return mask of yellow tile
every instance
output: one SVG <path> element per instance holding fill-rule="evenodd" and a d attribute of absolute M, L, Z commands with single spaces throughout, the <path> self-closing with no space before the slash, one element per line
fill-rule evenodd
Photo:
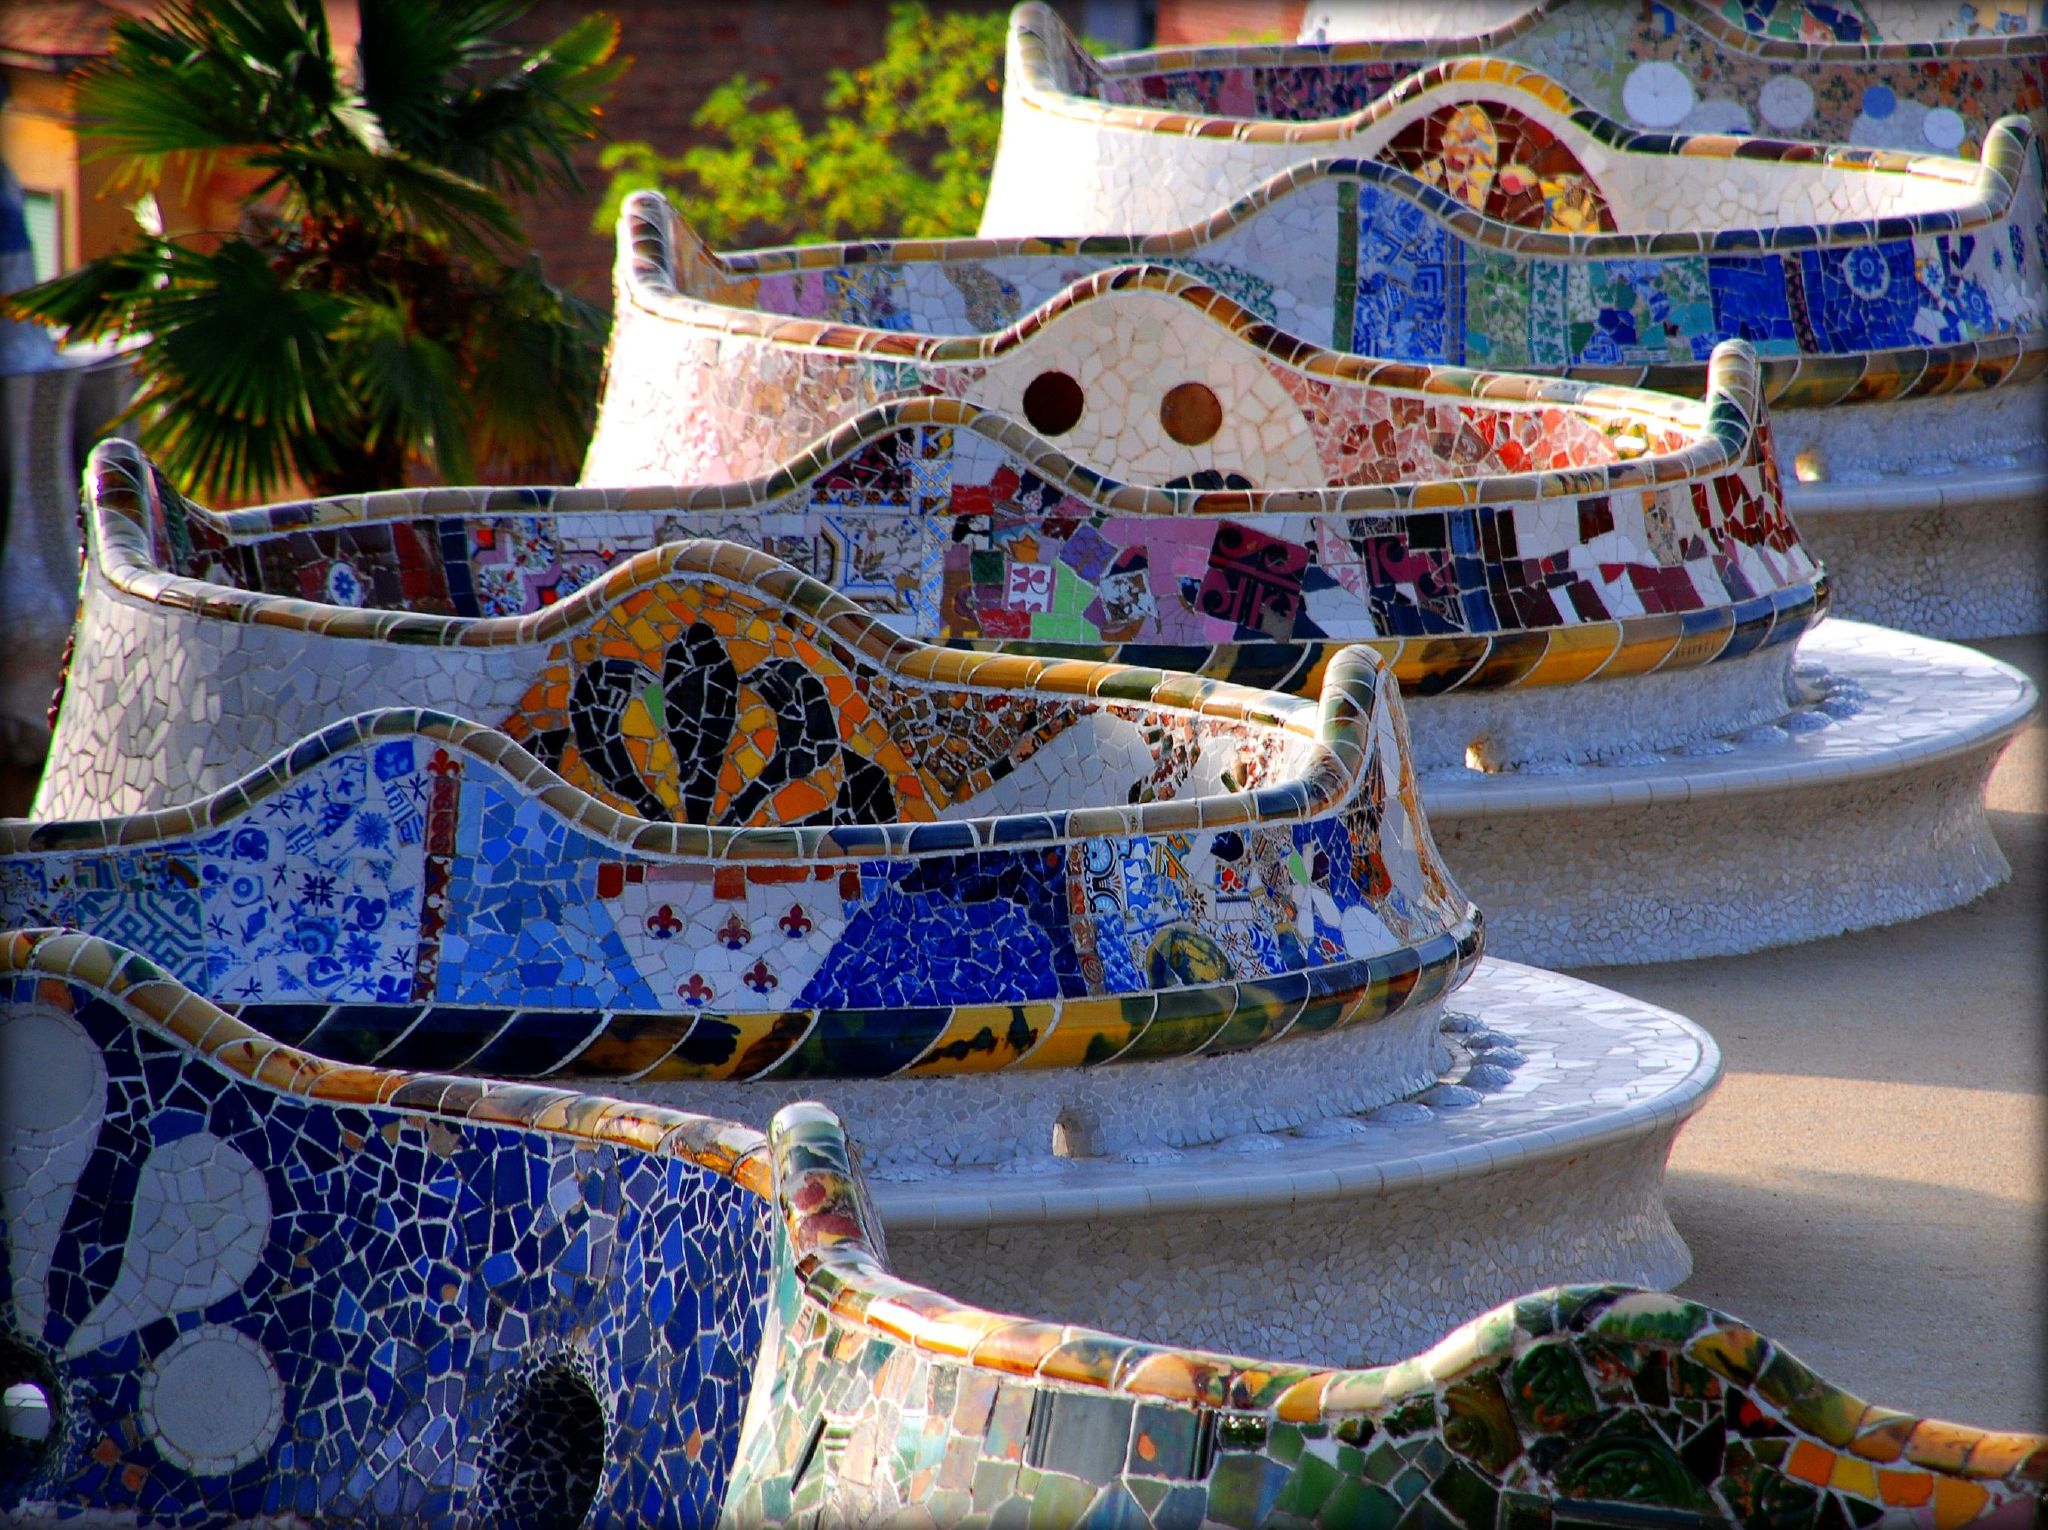
<path fill-rule="evenodd" d="M 1977 1483 L 1953 1477 L 1937 1477 L 1933 1489 L 1935 1530 L 1954 1530 L 1970 1523 L 1982 1513 L 1989 1501 L 1988 1491 Z"/>

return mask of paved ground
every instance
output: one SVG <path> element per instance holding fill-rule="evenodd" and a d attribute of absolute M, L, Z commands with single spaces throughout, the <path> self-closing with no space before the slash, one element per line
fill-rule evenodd
<path fill-rule="evenodd" d="M 1687 1014 L 1713 1033 L 1727 1058 L 1724 1083 L 1676 1144 L 1668 1183 L 1674 1217 L 1696 1258 L 1683 1293 L 1737 1314 L 1784 1343 L 1820 1374 L 1875 1403 L 1978 1425 L 2048 1430 L 2048 947 L 2042 936 L 2048 877 L 2048 728 L 2039 717 L 2001 759 L 1988 796 L 2013 879 L 1972 905 L 1905 925 L 1734 959 L 1586 970 L 1579 975 Z M 2026 670 L 2039 686 L 2048 670 L 2048 637 L 1973 644 Z"/>
<path fill-rule="evenodd" d="M 1683 1292 L 1739 1315 L 1780 1340 L 1825 1377 L 1883 1405 L 1994 1427 L 2048 1429 L 2048 1001 L 2048 952 L 2042 928 L 2048 881 L 2048 726 L 2039 720 L 2009 749 L 1993 778 L 1989 802 L 2014 879 L 1968 907 L 1907 925 L 1736 959 L 1590 970 L 1581 975 L 1685 1013 L 1709 1028 L 1724 1050 L 1728 1071 L 1716 1096 L 1681 1136 L 1671 1161 L 1670 1202 L 1697 1265 Z M 1977 644 L 2043 682 L 2048 673 L 2048 637 Z M 0 813 L 24 811 L 34 782 L 27 773 L 0 771 Z"/>

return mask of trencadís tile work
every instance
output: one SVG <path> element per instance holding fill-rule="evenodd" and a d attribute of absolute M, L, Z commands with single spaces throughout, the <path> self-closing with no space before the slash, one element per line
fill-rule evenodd
<path fill-rule="evenodd" d="M 1737 1321 L 1680 1300 L 1607 1286 L 1541 1291 L 1465 1325 L 1423 1356 L 1377 1371 L 1322 1371 L 1147 1344 L 973 1309 L 892 1277 L 847 1138 L 822 1107 L 791 1107 L 763 1134 L 706 1118 L 556 1090 L 339 1066 L 253 1032 L 136 954 L 75 934 L 23 930 L 0 938 L 8 1284 L 0 1305 L 0 1383 L 41 1400 L 48 1428 L 9 1440 L 0 1489 L 14 1513 L 120 1515 L 144 1523 L 897 1523 L 906 1508 L 928 1523 L 1328 1524 L 1597 1525 L 1656 1509 L 1694 1524 L 2024 1523 L 2048 1478 L 2048 1441 L 1918 1420 L 1847 1397 Z"/>
<path fill-rule="evenodd" d="M 1615 228 L 1600 205 L 1622 186 L 1618 221 L 1683 223 L 1672 188 L 1648 191 L 1642 165 L 1586 185 L 1587 144 L 1652 153 L 1691 137 L 1695 153 L 1727 158 L 1744 139 L 1758 161 L 1781 158 L 1792 142 L 1850 145 L 1908 155 L 1974 158 L 2006 115 L 2043 120 L 2048 36 L 2040 27 L 1966 39 L 1822 40 L 1757 36 L 1715 14 L 1706 0 L 1665 0 L 1648 7 L 1536 1 L 1519 18 L 1469 36 L 1149 50 L 1099 60 L 1085 51 L 1049 6 L 1029 0 L 1014 11 L 1005 82 L 1004 140 L 992 178 L 985 233 L 1095 233 L 1064 218 L 1067 207 L 1109 207 L 1116 172 L 1143 165 L 1173 171 L 1170 139 L 1194 145 L 1197 156 L 1126 214 L 1131 230 L 1176 228 L 1205 196 L 1218 207 L 1277 167 L 1323 154 L 1389 155 L 1450 190 L 1454 165 L 1433 164 L 1401 103 L 1447 80 L 1532 75 L 1539 95 L 1564 108 L 1565 125 L 1470 118 L 1454 119 L 1457 146 L 1511 172 L 1508 186 L 1462 183 L 1454 193 L 1480 207 L 1472 192 L 1528 197 L 1529 227 Z M 1095 151 L 1046 190 L 1047 218 L 1028 228 L 1022 171 L 1055 140 Z M 1722 209 L 1709 205 L 1695 225 L 1711 225 Z M 1739 180 L 1710 189 L 1740 198 Z M 1393 6 L 1365 22 L 1383 28 Z M 1760 124 L 1778 137 L 1750 137 Z"/>
<path fill-rule="evenodd" d="M 149 814 L 93 820 L 0 823 L 0 910 L 11 923 L 67 925 L 126 940 L 217 1001 L 266 1006 L 265 1027 L 306 1036 L 336 1002 L 448 1007 L 395 1061 L 433 1067 L 485 1026 L 495 1039 L 474 1072 L 523 1075 L 875 1077 L 1181 1056 L 1383 1021 L 1456 985 L 1479 952 L 1479 918 L 1436 859 L 1400 743 L 1399 705 L 1368 654 L 1348 651 L 1331 664 L 1321 706 L 1156 672 L 963 655 L 898 641 L 794 571 L 723 546 L 710 557 L 787 588 L 782 607 L 703 579 L 628 598 L 534 682 L 561 712 L 522 710 L 516 727 L 549 755 L 567 782 L 503 732 L 411 709 L 338 722 L 208 798 Z M 314 1047 L 349 1061 L 380 1054 L 394 1037 L 370 1014 L 342 1019 Z"/>
<path fill-rule="evenodd" d="M 1004 134 L 982 232 L 1002 236 L 1126 234 L 1149 243 L 1187 240 L 1190 229 L 1226 233 L 1208 263 L 1226 266 L 1233 221 L 1262 210 L 1293 225 L 1284 255 L 1242 262 L 1275 296 L 1233 295 L 1293 333 L 1383 357 L 1622 377 L 1697 391 L 1698 364 L 1719 338 L 1750 337 L 1769 358 L 1790 502 L 1836 575 L 1847 612 L 1950 637 L 2038 630 L 2048 621 L 2048 585 L 2026 512 L 2048 485 L 2039 379 L 2043 303 L 2041 169 L 2032 121 L 1991 122 L 1965 158 L 1624 128 L 1517 58 L 1451 58 L 1407 74 L 1348 116 L 1289 106 L 1283 90 L 1256 119 L 1106 104 L 1094 94 L 1150 56 L 1126 55 L 1102 75 L 1043 6 L 1022 6 L 1013 20 Z M 2039 112 L 2042 36 L 1967 45 L 2026 48 L 2033 84 L 1986 114 Z M 1218 62 L 1185 78 L 1229 77 L 1233 59 L 1276 50 L 1210 50 Z M 1623 8 L 1571 6 L 1557 13 L 1592 26 Z M 1305 48 L 1303 70 L 1320 75 L 1328 49 Z M 1954 394 L 1997 384 L 1992 398 L 1965 401 Z M 1949 45 L 1916 43 L 1896 48 L 1924 56 Z M 1275 190 L 1307 200 L 1277 212 Z"/>
<path fill-rule="evenodd" d="M 1915 0 L 1810 4 L 1781 0 L 1658 0 L 1649 7 L 1522 0 L 1493 5 L 1313 0 L 1302 17 L 1301 40 L 1328 48 L 1192 49 L 1139 55 L 1146 73 L 1133 75 L 1117 60 L 1107 92 L 1126 102 L 1255 118 L 1284 115 L 1270 104 L 1290 91 L 1321 91 L 1329 104 L 1295 117 L 1335 115 L 1363 104 L 1407 70 L 1449 57 L 1482 54 L 1510 57 L 1546 72 L 1594 109 L 1643 129 L 1696 133 L 1752 133 L 1971 157 L 1998 114 L 2041 114 L 2048 43 L 2040 0 L 1928 5 Z M 1219 87 L 1237 98 L 1224 106 Z"/>
<path fill-rule="evenodd" d="M 1483 0 L 1465 38 L 1442 16 L 1405 39 L 1088 60 L 1042 4 L 1012 17 L 1003 139 L 983 238 L 712 253 L 653 195 L 626 203 L 606 394 L 581 488 L 411 489 L 209 512 L 119 441 L 88 464 L 80 609 L 35 817 L 0 830 L 0 1518 L 187 1527 L 340 1523 L 1254 1526 L 2028 1525 L 2048 1511 L 2048 1443 L 1867 1408 L 1732 1318 L 1650 1291 L 1691 1269 L 1662 1193 L 1667 1153 L 1722 1071 L 1714 1039 L 1679 1015 L 1528 965 L 1702 956 L 1906 918 L 1970 898 L 2006 875 L 1981 802 L 1988 769 L 2038 699 L 2017 671 L 1931 638 L 1832 618 L 1829 602 L 1947 634 L 2048 625 L 2030 521 L 2048 472 L 2039 411 L 2048 359 L 2041 20 L 1970 0 L 1934 24 L 1902 0 L 1681 0 L 1624 8 Z M 1756 124 L 1864 148 L 1745 138 Z"/>
<path fill-rule="evenodd" d="M 729 537 L 790 561 L 909 637 L 1035 655 L 1154 664 L 1315 696 L 1332 653 L 1360 642 L 1390 665 L 1414 709 L 1422 769 L 1479 758 L 1492 769 L 1690 743 L 1780 716 L 1792 647 L 1826 606 L 1826 586 L 1784 511 L 1759 404 L 1756 360 L 1739 342 L 1723 349 L 1705 405 L 1635 390 L 1378 366 L 1374 383 L 1326 390 L 1288 431 L 1320 430 L 1339 488 L 1155 487 L 1102 477 L 994 409 L 932 398 L 872 406 L 794 459 L 751 481 L 664 490 L 666 462 L 622 472 L 623 488 L 397 492 L 215 515 L 182 499 L 131 448 L 112 442 L 95 458 L 88 497 L 87 607 L 39 812 L 125 811 L 216 785 L 334 717 L 345 690 L 324 686 L 254 706 L 239 653 L 293 643 L 280 629 L 455 649 L 499 647 L 640 552 L 681 537 Z M 1173 293 L 1156 312 L 1197 339 L 1215 322 L 1181 278 L 1155 272 Z M 1157 382 L 1094 377 L 1099 408 L 1161 406 Z M 1237 455 L 1190 478 L 1288 477 L 1300 467 Z M 465 689 L 402 698 L 498 718 L 508 703 Z M 1083 369 L 1092 344 L 1121 338 L 1082 329 L 1046 360 Z M 210 651 L 185 665 L 137 664 L 136 654 L 200 644 Z M 1650 690 L 1684 687 L 1684 710 L 1645 707 Z M 458 652 L 434 657 L 451 671 L 473 662 Z"/>
<path fill-rule="evenodd" d="M 1483 1303 L 1446 1299 L 1413 1275 L 1388 1286 L 1401 1328 L 1366 1307 L 1314 1331 L 1331 1353 L 1358 1354 L 1375 1333 L 1433 1333 L 1519 1286 L 1531 1269 L 1675 1281 L 1689 1263 L 1660 1202 L 1664 1153 L 1719 1069 L 1711 1043 L 1642 1009 L 1616 1021 L 1640 1054 L 1617 1075 L 1567 1072 L 1546 1033 L 1537 1068 L 1512 1081 L 1513 1037 L 1575 1004 L 1562 989 L 1514 1000 L 1485 1054 L 1456 1065 L 1441 1002 L 1478 960 L 1479 917 L 1438 861 L 1417 802 L 1396 693 L 1368 649 L 1337 654 L 1316 703 L 1158 671 L 932 649 L 897 636 L 787 565 L 722 543 L 658 547 L 581 594 L 495 628 L 529 668 L 511 727 L 555 768 L 503 732 L 414 708 L 338 721 L 205 799 L 137 816 L 0 824 L 0 917 L 120 938 L 272 1034 L 338 1060 L 524 1078 L 602 1077 L 668 1100 L 707 1099 L 761 1122 L 793 1092 L 820 1094 L 854 1112 L 900 1174 L 1054 1172 L 1082 1158 L 1126 1161 L 1118 1196 L 1143 1213 L 1148 1164 L 1268 1128 L 1330 1124 L 1284 1171 L 1331 1200 L 1333 1151 L 1354 1165 L 1350 1187 L 1324 1214 L 1356 1225 L 1385 1186 L 1491 1174 L 1544 1204 L 1519 1218 L 1517 1276 L 1491 1270 Z M 1250 1302 L 1243 1243 L 1212 1239 L 1210 1292 L 1175 1315 L 1182 1332 L 1251 1341 L 1277 1332 Z M 1396 1121 L 1479 1104 L 1487 1082 L 1534 1106 L 1486 1111 L 1463 1161 L 1441 1135 L 1356 1152 L 1352 1118 L 1399 1104 Z M 1085 1247 L 1101 1197 L 1038 1210 L 1036 1237 Z M 1543 1128 L 1571 1108 L 1607 1148 L 1563 1166 Z M 1056 1311 L 1079 1292 L 1099 1299 L 1099 1268 L 1038 1293 Z M 988 1187 L 965 1185 L 932 1214 L 953 1220 Z M 1383 1228 L 1386 1249 L 1411 1251 L 1426 1226 Z M 467 629 L 443 626 L 433 654 L 462 656 Z M 1591 1175 L 1608 1191 L 1595 1212 L 1575 1180 Z M 426 618 L 345 612 L 385 628 Z"/>
<path fill-rule="evenodd" d="M 1316 702 L 1158 670 L 931 648 L 897 634 L 791 567 L 726 543 L 664 543 L 521 617 L 458 618 L 263 597 L 131 566 L 146 611 L 191 614 L 209 635 L 292 640 L 249 674 L 327 672 L 343 695 L 403 691 L 384 651 L 421 660 L 413 679 L 435 705 L 333 722 L 205 798 L 138 815 L 0 826 L 0 912 L 16 922 L 66 924 L 126 940 L 271 1033 L 340 1060 L 503 1076 L 623 1080 L 634 1093 L 765 1120 L 782 1102 L 814 1092 L 848 1114 L 897 1178 L 943 1176 L 909 1215 L 957 1225 L 974 1205 L 986 1239 L 1045 1242 L 1089 1260 L 1032 1294 L 1059 1315 L 1102 1297 L 1102 1275 L 1187 1149 L 1278 1150 L 1269 1130 L 1320 1132 L 1267 1166 L 1279 1202 L 1301 1208 L 1282 1247 L 1307 1273 L 1360 1273 L 1341 1231 L 1379 1213 L 1373 1258 L 1399 1260 L 1367 1300 L 1296 1331 L 1248 1297 L 1272 1276 L 1273 1239 L 1216 1236 L 1252 1209 L 1181 1194 L 1178 1268 L 1209 1275 L 1160 1331 L 1206 1342 L 1296 1342 L 1337 1357 L 1395 1353 L 1519 1289 L 1529 1272 L 1667 1283 L 1690 1264 L 1661 1204 L 1664 1154 L 1719 1070 L 1712 1044 L 1683 1022 L 1634 1005 L 1583 1059 L 1558 1021 L 1607 997 L 1546 976 L 1463 1013 L 1499 1045 L 1469 1058 L 1441 1004 L 1478 957 L 1478 916 L 1440 865 L 1423 820 L 1395 689 L 1363 645 L 1319 664 Z M 1514 1199 L 1518 1256 L 1465 1281 L 1420 1278 L 1449 1223 L 1411 1214 L 1418 1190 L 1457 1178 L 1472 1212 Z M 209 554 L 308 588 L 405 585 L 390 542 L 305 564 L 323 528 Z M 103 499 L 103 530 L 179 543 L 203 526 L 200 514 L 133 480 L 131 500 Z M 354 504 L 253 512 L 258 522 L 423 536 Z M 1067 1175 L 1075 1195 L 997 1214 L 1003 1186 L 958 1178 L 960 1170 Z M 919 1257 L 989 1268 L 963 1236 L 929 1243 Z M 529 518 L 505 528 L 514 547 L 547 542 Z M 493 544 L 450 516 L 449 545 Z M 1433 1112 L 1485 1105 L 1454 1133 Z M 225 724 L 191 744 L 218 761 Z M 1373 1144 L 1352 1141 L 1367 1112 L 1384 1128 Z M 312 726 L 272 701 L 269 726 Z M 444 490 L 396 509 L 452 508 Z M 457 706 L 508 731 L 455 720 Z"/>
<path fill-rule="evenodd" d="M 143 957 L 74 934 L 0 935 L 0 1053 L 5 1065 L 6 1308 L 0 1323 L 0 1384 L 36 1387 L 50 1416 L 39 1444 L 12 1437 L 0 1467 L 0 1512 L 86 1510 L 143 1525 L 394 1523 L 575 1524 L 592 1508 L 608 1523 L 710 1523 L 720 1508 L 759 1349 L 775 1239 L 762 1212 L 770 1175 L 758 1133 L 696 1116 L 637 1114 L 613 1102 L 568 1092 L 353 1069 L 281 1047 L 203 1002 Z"/>
<path fill-rule="evenodd" d="M 1406 689 L 1424 795 L 1503 848 L 1452 860 L 1494 915 L 1497 952 L 1542 963 L 1629 960 L 1740 949 L 1908 917 L 1972 896 L 2006 874 L 1981 814 L 1981 777 L 2027 708 L 2026 682 L 1981 656 L 1841 623 L 1806 637 L 1827 590 L 1782 509 L 1751 355 L 1737 342 L 1724 348 L 1703 405 L 1630 389 L 1376 366 L 1387 414 L 1363 434 L 1405 461 L 1479 471 L 1314 491 L 1145 487 L 1103 479 L 996 412 L 949 398 L 877 405 L 764 478 L 696 488 L 402 491 L 214 514 L 179 497 L 131 446 L 109 442 L 92 461 L 84 606 L 38 814 L 80 816 L 177 804 L 216 789 L 351 711 L 371 681 L 380 699 L 503 724 L 556 762 L 574 735 L 559 667 L 585 664 L 647 600 L 665 604 L 712 555 L 652 553 L 677 537 L 744 538 L 828 582 L 899 633 L 1089 665 L 1119 659 L 1318 695 L 1331 657 L 1348 640 L 1379 653 Z M 657 791 L 666 765 L 593 748 L 595 734 L 569 752 L 571 777 L 629 812 L 667 814 L 689 781 Z M 1838 872 L 1765 900 L 1754 880 L 1805 843 Z M 1894 651 L 1952 702 L 1934 709 L 1887 688 L 1875 650 Z M 1658 822 L 1645 826 L 1609 790 L 1612 769 L 1649 769 Z M 1814 793 L 1844 768 L 1868 783 L 1860 813 L 1819 815 Z M 574 683 L 621 706 L 634 671 L 609 660 Z M 1617 859 L 1561 886 L 1549 868 L 1604 844 Z M 1204 329 L 1218 322 L 1177 285 L 1165 314 Z M 1730 823 L 1724 799 L 1761 793 L 1768 801 Z M 653 673 L 671 662 L 642 641 L 637 661 Z M 1803 763 L 1823 729 L 1832 766 Z M 1573 794 L 1547 777 L 1592 772 Z"/>

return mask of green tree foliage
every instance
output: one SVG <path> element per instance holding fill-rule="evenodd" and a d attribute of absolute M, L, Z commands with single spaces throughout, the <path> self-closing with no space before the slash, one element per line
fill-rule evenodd
<path fill-rule="evenodd" d="M 754 104 L 768 87 L 741 74 L 712 91 L 692 122 L 718 139 L 669 158 L 642 141 L 609 144 L 599 162 L 612 176 L 593 227 L 609 235 L 624 197 L 637 190 L 658 188 L 713 245 L 971 234 L 978 224 L 1001 119 L 1001 74 L 1007 19 L 1001 11 L 932 13 L 918 0 L 902 0 L 893 7 L 882 58 L 865 68 L 830 72 L 822 104 L 829 115 L 818 132 L 807 132 L 796 112 L 785 105 L 756 111 Z"/>
<path fill-rule="evenodd" d="M 115 22 L 111 54 L 82 73 L 76 101 L 92 155 L 115 160 L 119 185 L 146 193 L 177 173 L 194 178 L 223 157 L 263 176 L 236 229 L 176 239 L 143 228 L 132 246 L 13 297 L 12 312 L 64 327 L 72 338 L 146 336 L 133 419 L 142 443 L 189 491 L 246 501 L 291 475 L 324 493 L 398 486 L 415 466 L 460 481 L 483 459 L 536 478 L 572 470 L 590 428 L 601 365 L 602 315 L 547 284 L 522 240 L 507 197 L 574 186 L 572 145 L 595 134 L 598 108 L 622 68 L 613 21 L 593 15 L 540 47 L 496 37 L 532 0 L 360 0 L 361 33 L 353 68 L 335 57 L 321 0 L 175 0 L 150 19 Z"/>

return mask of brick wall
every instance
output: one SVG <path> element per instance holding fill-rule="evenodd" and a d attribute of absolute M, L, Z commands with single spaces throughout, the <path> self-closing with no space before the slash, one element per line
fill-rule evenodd
<path fill-rule="evenodd" d="M 1156 0 L 1156 45 L 1179 46 L 1230 41 L 1292 42 L 1297 35 L 1307 0 Z"/>

